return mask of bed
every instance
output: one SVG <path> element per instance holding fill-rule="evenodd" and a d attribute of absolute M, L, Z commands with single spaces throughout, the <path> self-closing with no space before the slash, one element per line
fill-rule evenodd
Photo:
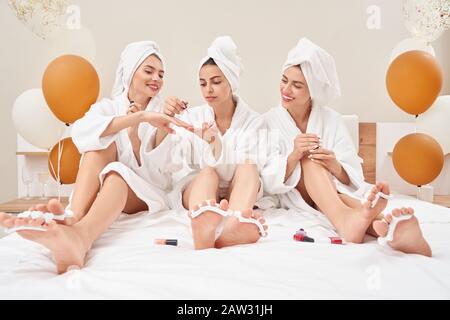
<path fill-rule="evenodd" d="M 104 235 L 96 242 L 87 257 L 86 267 L 72 270 L 62 275 L 57 275 L 49 252 L 35 243 L 25 241 L 15 234 L 0 239 L 0 299 L 259 299 L 450 299 L 450 209 L 402 195 L 396 195 L 389 203 L 387 210 L 401 206 L 414 207 L 422 229 L 433 250 L 433 258 L 416 255 L 408 255 L 378 245 L 375 238 L 367 237 L 365 244 L 349 244 L 341 245 L 297 242 L 293 240 L 293 234 L 302 226 L 315 237 L 330 235 L 320 225 L 302 213 L 283 210 L 269 210 L 265 213 L 270 229 L 270 235 L 253 245 L 244 245 L 218 250 L 214 249 L 199 251 L 193 250 L 188 218 L 182 213 L 170 211 L 149 215 L 145 212 L 130 216 L 122 215 Z M 160 246 L 153 243 L 156 238 L 178 238 L 178 246 Z M 373 153 L 368 142 L 366 153 Z M 372 170 L 369 164 L 364 171 Z M 367 139 L 364 134 L 359 140 Z"/>

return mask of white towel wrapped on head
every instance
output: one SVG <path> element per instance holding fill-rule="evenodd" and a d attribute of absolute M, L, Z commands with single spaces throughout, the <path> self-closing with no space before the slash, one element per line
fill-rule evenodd
<path fill-rule="evenodd" d="M 112 99 L 126 92 L 127 94 L 134 74 L 143 61 L 153 54 L 159 58 L 164 66 L 163 59 L 158 46 L 154 41 L 141 41 L 139 42 L 135 42 L 128 44 L 121 54 L 120 61 L 116 73 L 116 77 L 112 92 Z"/>
<path fill-rule="evenodd" d="M 334 60 L 330 54 L 306 38 L 301 38 L 297 44 L 289 53 L 286 61 L 283 66 L 283 72 L 293 66 L 299 65 L 307 82 L 313 104 L 313 106 L 326 106 L 334 99 L 340 97 L 341 94 L 339 81 Z"/>
<path fill-rule="evenodd" d="M 217 65 L 224 74 L 230 85 L 233 93 L 235 93 L 239 87 L 240 76 L 243 68 L 241 61 L 241 59 L 237 54 L 237 47 L 236 45 L 230 36 L 221 36 L 216 38 L 210 46 L 207 51 L 207 56 L 202 59 L 200 63 L 199 71 L 205 62 L 212 58 Z"/>

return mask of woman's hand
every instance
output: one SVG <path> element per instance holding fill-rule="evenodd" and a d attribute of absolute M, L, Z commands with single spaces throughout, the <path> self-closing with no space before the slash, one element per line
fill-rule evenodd
<path fill-rule="evenodd" d="M 139 112 L 144 110 L 143 106 L 140 104 L 132 101 L 128 108 L 127 112 L 127 116 L 128 115 Z M 139 124 L 136 125 L 128 128 L 128 134 L 130 138 L 134 138 L 138 137 L 138 132 Z"/>
<path fill-rule="evenodd" d="M 216 124 L 213 120 L 212 122 L 205 122 L 203 123 L 201 128 L 195 128 L 194 133 L 200 138 L 205 141 L 209 144 L 213 144 L 215 142 L 219 141 L 218 136 L 219 132 Z"/>
<path fill-rule="evenodd" d="M 324 148 L 320 148 L 310 151 L 310 156 L 309 154 L 308 158 L 324 167 L 332 174 L 336 176 L 340 174 L 342 167 L 338 160 L 337 160 L 334 152 L 330 150 L 328 150 Z"/>
<path fill-rule="evenodd" d="M 194 131 L 193 126 L 185 122 L 174 117 L 169 116 L 165 114 L 153 112 L 145 112 L 143 115 L 144 121 L 149 123 L 153 126 L 169 134 L 174 134 L 175 132 L 170 126 L 171 124 L 185 129 L 192 132 Z"/>
<path fill-rule="evenodd" d="M 216 160 L 219 158 L 222 152 L 222 145 L 221 140 L 219 137 L 219 130 L 214 120 L 210 122 L 204 122 L 201 128 L 195 128 L 194 133 L 201 139 L 208 143 L 211 149 L 213 155 Z"/>
<path fill-rule="evenodd" d="M 187 107 L 188 103 L 179 99 L 175 97 L 168 97 L 165 102 L 164 110 L 164 114 L 169 115 L 167 116 L 173 117 L 177 114 L 181 114 Z"/>
<path fill-rule="evenodd" d="M 316 149 L 320 147 L 320 139 L 317 135 L 313 134 L 306 134 L 300 133 L 294 140 L 294 148 L 291 154 L 296 160 L 300 160 L 304 158 L 306 154 L 307 155 L 308 155 L 310 151 Z"/>

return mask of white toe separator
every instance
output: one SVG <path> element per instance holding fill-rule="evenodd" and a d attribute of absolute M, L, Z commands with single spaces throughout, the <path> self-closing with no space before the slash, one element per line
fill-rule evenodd
<path fill-rule="evenodd" d="M 238 218 L 238 220 L 242 223 L 251 223 L 255 224 L 258 228 L 259 229 L 259 233 L 262 237 L 266 237 L 268 234 L 261 222 L 257 219 L 251 218 L 247 218 L 243 217 L 240 211 L 235 211 L 234 214 L 234 216 Z"/>
<path fill-rule="evenodd" d="M 48 223 L 53 220 L 63 221 L 67 218 L 72 218 L 74 215 L 73 211 L 66 209 L 64 213 L 57 215 L 49 212 L 33 211 L 25 211 L 17 215 L 17 218 L 31 218 L 35 220 L 40 218 L 44 219 L 45 223 Z M 21 226 L 19 227 L 5 228 L 4 230 L 6 234 L 10 234 L 19 231 L 41 231 L 45 233 L 46 229 L 42 227 Z"/>
<path fill-rule="evenodd" d="M 264 227 L 258 219 L 251 218 L 247 218 L 243 217 L 241 211 L 234 211 L 230 210 L 226 211 L 220 208 L 218 204 L 212 206 L 210 201 L 207 201 L 208 205 L 200 207 L 199 209 L 191 212 L 191 216 L 193 219 L 197 217 L 205 212 L 210 211 L 217 213 L 223 216 L 224 218 L 217 228 L 215 238 L 219 238 L 223 230 L 223 226 L 226 219 L 233 216 L 238 218 L 239 222 L 244 223 L 253 223 L 258 227 L 260 235 L 263 237 L 267 237 L 267 232 Z"/>
<path fill-rule="evenodd" d="M 398 217 L 392 216 L 392 221 L 389 225 L 388 232 L 385 237 L 378 237 L 378 242 L 379 244 L 384 246 L 388 244 L 388 242 L 393 240 L 395 230 L 397 226 L 397 224 L 401 221 L 408 220 L 413 216 L 409 214 L 406 215 L 402 215 Z M 384 219 L 383 220 L 387 223 Z"/>
<path fill-rule="evenodd" d="M 216 230 L 215 236 L 215 240 L 217 240 L 220 236 L 222 234 L 224 223 L 227 218 L 231 216 L 231 212 L 229 211 L 222 210 L 217 204 L 213 205 L 210 200 L 207 200 L 207 205 L 201 207 L 197 210 L 193 211 L 191 211 L 191 218 L 194 219 L 201 215 L 202 214 L 208 211 L 211 211 L 219 214 L 223 216 L 224 218 L 219 225 Z"/>
<path fill-rule="evenodd" d="M 192 211 L 191 212 L 191 217 L 194 218 L 195 218 L 207 211 L 212 211 L 221 215 L 224 217 L 226 217 L 230 215 L 230 212 L 228 211 L 222 210 L 219 206 L 210 204 L 212 203 L 209 200 L 207 201 L 208 205 L 200 207 L 198 210 Z"/>
<path fill-rule="evenodd" d="M 391 195 L 389 195 L 382 192 L 378 192 L 375 196 L 375 198 L 373 202 L 372 203 L 371 208 L 375 207 L 379 199 L 382 198 L 388 200 L 390 200 L 394 197 Z M 363 204 L 366 203 L 368 201 L 367 198 L 365 198 L 361 201 Z"/>

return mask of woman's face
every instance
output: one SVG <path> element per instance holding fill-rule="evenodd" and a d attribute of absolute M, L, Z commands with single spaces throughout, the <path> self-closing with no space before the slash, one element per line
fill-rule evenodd
<path fill-rule="evenodd" d="M 220 105 L 228 100 L 232 98 L 232 91 L 229 83 L 223 73 L 218 66 L 214 65 L 204 65 L 200 70 L 199 79 L 200 77 L 200 85 L 203 98 L 207 101 L 208 104 L 212 106 L 216 105 Z"/>
<path fill-rule="evenodd" d="M 295 109 L 304 107 L 309 106 L 309 102 L 311 98 L 310 95 L 308 86 L 302 71 L 299 66 L 293 66 L 285 70 L 280 83 L 280 89 L 282 104 L 282 106 L 288 109 L 294 108 Z"/>
<path fill-rule="evenodd" d="M 138 68 L 134 74 L 130 88 L 134 92 L 145 96 L 151 98 L 157 95 L 160 91 L 164 83 L 163 76 L 164 78 L 164 73 L 163 66 L 161 61 L 156 55 L 151 55 L 144 60 L 144 61 Z"/>

